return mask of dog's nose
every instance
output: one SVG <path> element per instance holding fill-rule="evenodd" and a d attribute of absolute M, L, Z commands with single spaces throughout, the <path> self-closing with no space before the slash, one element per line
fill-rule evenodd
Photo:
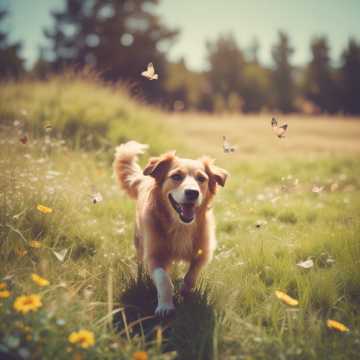
<path fill-rule="evenodd" d="M 199 192 L 198 190 L 190 189 L 186 189 L 185 191 L 185 195 L 187 199 L 192 201 L 197 199 L 199 196 Z"/>

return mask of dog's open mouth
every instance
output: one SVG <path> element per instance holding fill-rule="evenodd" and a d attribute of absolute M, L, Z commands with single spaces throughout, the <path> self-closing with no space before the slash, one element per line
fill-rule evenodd
<path fill-rule="evenodd" d="M 175 201 L 171 194 L 169 194 L 169 198 L 170 202 L 175 210 L 179 215 L 180 219 L 185 223 L 189 223 L 194 219 L 195 213 L 195 204 L 193 203 L 185 203 L 181 204 Z"/>

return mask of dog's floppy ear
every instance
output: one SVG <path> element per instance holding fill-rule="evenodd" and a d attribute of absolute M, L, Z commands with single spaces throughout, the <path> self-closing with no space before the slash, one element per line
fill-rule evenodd
<path fill-rule="evenodd" d="M 151 158 L 146 166 L 143 171 L 143 175 L 148 175 L 153 177 L 158 181 L 162 181 L 165 175 L 169 169 L 171 163 L 175 157 L 175 151 L 171 151 L 171 152 L 166 153 L 158 157 Z"/>
<path fill-rule="evenodd" d="M 217 184 L 223 187 L 224 187 L 226 180 L 229 175 L 227 171 L 219 167 L 214 165 L 214 160 L 207 157 L 204 157 L 200 160 L 202 160 L 205 166 L 205 170 L 209 177 L 209 190 L 214 193 L 216 190 L 216 186 Z"/>

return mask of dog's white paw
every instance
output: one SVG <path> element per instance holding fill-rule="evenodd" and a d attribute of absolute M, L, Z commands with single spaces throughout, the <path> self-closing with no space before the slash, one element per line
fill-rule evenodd
<path fill-rule="evenodd" d="M 158 305 L 155 311 L 155 315 L 160 318 L 167 318 L 173 315 L 175 311 L 175 306 L 172 304 L 174 303 L 164 303 Z"/>

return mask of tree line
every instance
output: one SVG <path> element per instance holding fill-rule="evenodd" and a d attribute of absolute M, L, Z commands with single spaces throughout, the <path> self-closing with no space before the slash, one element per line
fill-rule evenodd
<path fill-rule="evenodd" d="M 133 95 L 172 110 L 193 110 L 219 112 L 253 112 L 268 111 L 291 112 L 360 114 L 360 43 L 355 39 L 349 39 L 336 66 L 330 57 L 330 44 L 325 36 L 314 37 L 310 44 L 311 58 L 308 64 L 298 67 L 292 65 L 292 57 L 295 51 L 287 34 L 279 30 L 277 40 L 271 50 L 272 64 L 266 66 L 258 60 L 259 43 L 255 39 L 249 48 L 243 51 L 232 34 L 226 34 L 206 43 L 206 57 L 208 69 L 202 72 L 191 71 L 184 60 L 174 63 L 168 60 L 166 54 L 179 35 L 179 30 L 169 28 L 156 13 L 157 0 L 64 0 L 63 9 L 51 12 L 54 25 L 44 30 L 46 41 L 39 51 L 39 56 L 31 70 L 25 71 L 24 62 L 20 55 L 21 43 L 11 43 L 5 30 L 0 31 L 0 79 L 19 78 L 26 74 L 43 79 L 54 73 L 60 73 L 69 68 L 82 69 L 90 66 L 106 81 L 114 82 L 122 81 Z M 159 81 L 149 81 L 139 75 L 149 62 L 153 62 L 159 75 Z M 0 29 L 8 14 L 6 9 L 0 9 Z"/>

